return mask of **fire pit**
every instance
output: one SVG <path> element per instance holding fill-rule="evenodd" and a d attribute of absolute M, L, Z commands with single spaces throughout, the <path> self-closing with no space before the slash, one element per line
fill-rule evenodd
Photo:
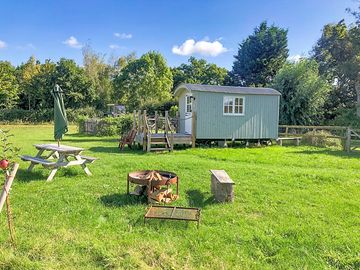
<path fill-rule="evenodd" d="M 158 203 L 162 202 L 167 203 L 174 201 L 178 198 L 178 176 L 173 172 L 149 170 L 140 171 L 132 172 L 128 174 L 127 183 L 127 193 L 130 194 L 130 183 L 137 184 L 137 186 L 132 194 L 138 195 L 142 195 L 143 191 L 147 190 L 146 191 L 149 203 Z M 170 186 L 176 184 L 176 192 L 174 195 L 171 188 L 169 188 Z M 166 186 L 166 188 L 163 187 Z"/>

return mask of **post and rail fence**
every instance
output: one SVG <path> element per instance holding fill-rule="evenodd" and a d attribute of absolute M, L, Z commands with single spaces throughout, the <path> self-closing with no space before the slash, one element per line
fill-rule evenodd
<path fill-rule="evenodd" d="M 360 130 L 357 130 L 350 127 L 340 126 L 318 126 L 286 125 L 279 125 L 279 136 L 284 136 L 285 138 L 290 137 L 302 137 L 305 133 L 309 132 L 322 131 L 328 131 L 329 135 L 324 134 L 320 135 L 313 134 L 312 136 L 317 137 L 315 136 L 338 139 L 342 141 L 345 152 L 349 152 L 358 148 L 360 148 Z"/>

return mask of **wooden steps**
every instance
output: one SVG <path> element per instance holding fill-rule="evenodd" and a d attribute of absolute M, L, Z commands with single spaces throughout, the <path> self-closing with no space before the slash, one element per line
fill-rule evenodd
<path fill-rule="evenodd" d="M 166 134 L 164 134 L 164 137 L 160 137 L 155 135 L 150 135 L 150 147 L 149 151 L 171 151 L 171 147 L 168 139 Z M 165 147 L 152 147 L 152 145 L 160 146 L 162 145 Z"/>

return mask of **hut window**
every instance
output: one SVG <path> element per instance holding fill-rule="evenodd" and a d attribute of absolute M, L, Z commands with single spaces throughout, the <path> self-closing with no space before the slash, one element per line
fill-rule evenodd
<path fill-rule="evenodd" d="M 224 97 L 223 106 L 223 111 L 224 115 L 244 115 L 244 97 L 236 97 L 226 96 Z"/>
<path fill-rule="evenodd" d="M 191 113 L 192 111 L 192 97 L 190 96 L 186 96 L 186 113 Z"/>

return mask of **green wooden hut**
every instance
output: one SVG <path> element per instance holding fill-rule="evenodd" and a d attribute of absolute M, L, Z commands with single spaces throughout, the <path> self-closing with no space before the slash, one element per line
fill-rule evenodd
<path fill-rule="evenodd" d="M 204 139 L 223 140 L 230 139 L 234 140 L 241 139 L 278 139 L 279 109 L 280 92 L 270 88 L 240 87 L 210 85 L 192 84 L 181 84 L 175 90 L 174 95 L 178 98 L 180 119 L 179 128 L 179 133 L 184 133 L 191 134 L 197 139 Z"/>

